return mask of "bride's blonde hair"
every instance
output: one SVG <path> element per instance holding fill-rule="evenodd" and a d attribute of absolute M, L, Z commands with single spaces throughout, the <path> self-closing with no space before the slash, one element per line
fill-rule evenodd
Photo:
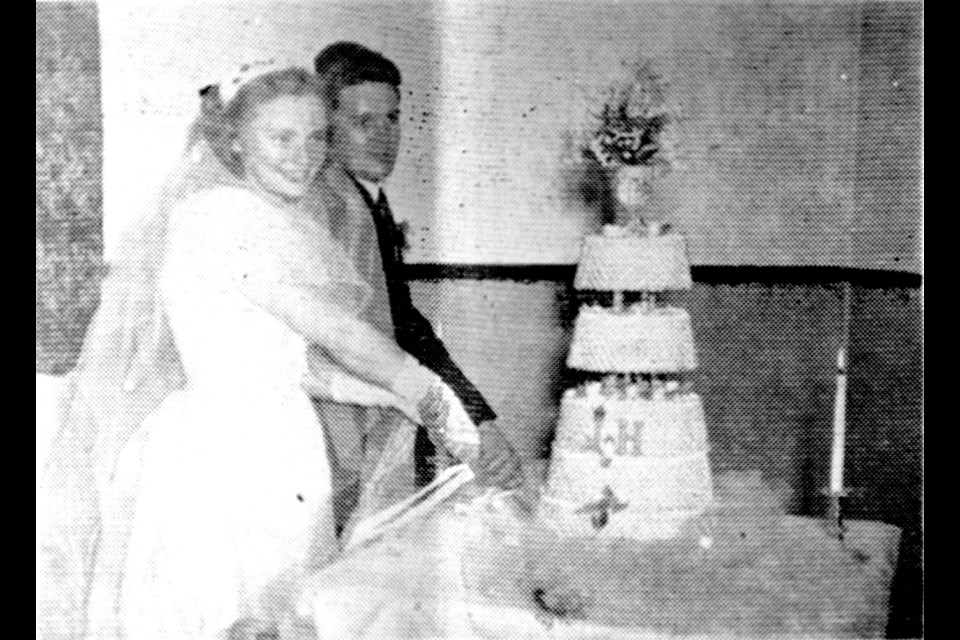
<path fill-rule="evenodd" d="M 188 142 L 190 147 L 201 141 L 205 141 L 222 164 L 236 176 L 242 175 L 242 162 L 234 144 L 240 129 L 252 115 L 257 107 L 281 96 L 302 96 L 313 95 L 322 100 L 320 84 L 314 74 L 303 68 L 291 67 L 265 73 L 255 77 L 242 85 L 233 97 L 225 101 L 219 85 L 210 85 L 200 90 L 201 104 L 200 113 L 192 128 Z"/>

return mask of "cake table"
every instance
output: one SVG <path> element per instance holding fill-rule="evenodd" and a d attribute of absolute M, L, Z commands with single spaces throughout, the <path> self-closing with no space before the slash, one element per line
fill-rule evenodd
<path fill-rule="evenodd" d="M 302 598 L 303 613 L 312 615 L 322 638 L 460 638 L 634 640 L 677 638 L 872 638 L 884 637 L 890 586 L 896 564 L 900 530 L 880 522 L 848 521 L 844 541 L 831 537 L 822 520 L 774 513 L 758 500 L 748 506 L 740 500 L 760 474 L 733 474 L 717 477 L 717 502 L 728 507 L 729 536 L 723 540 L 723 526 L 714 528 L 718 536 L 710 549 L 688 539 L 646 542 L 622 539 L 599 545 L 593 540 L 549 536 L 533 521 L 519 519 L 498 500 L 480 500 L 468 490 L 438 508 L 436 515 L 420 519 L 314 575 Z M 541 469 L 529 468 L 530 491 L 539 491 Z"/>

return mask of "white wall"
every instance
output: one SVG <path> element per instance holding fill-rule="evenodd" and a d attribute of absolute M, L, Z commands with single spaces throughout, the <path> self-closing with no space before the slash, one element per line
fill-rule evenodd
<path fill-rule="evenodd" d="M 854 265 L 864 252 L 852 247 L 858 162 L 870 162 L 856 144 L 861 103 L 861 6 L 852 2 L 767 1 L 676 3 L 639 1 L 397 2 L 376 5 L 346 1 L 141 3 L 112 0 L 100 3 L 104 82 L 106 239 L 109 253 L 123 224 L 142 207 L 163 168 L 177 152 L 196 105 L 196 90 L 244 60 L 265 55 L 290 56 L 308 66 L 313 55 L 332 40 L 353 39 L 385 52 L 404 72 L 404 148 L 389 186 L 395 209 L 413 222 L 411 261 L 465 263 L 574 263 L 580 238 L 596 222 L 596 211 L 577 190 L 585 169 L 575 161 L 577 140 L 590 128 L 604 89 L 620 71 L 620 62 L 642 55 L 656 60 L 686 112 L 681 141 L 687 154 L 687 168 L 667 180 L 653 205 L 688 235 L 693 264 Z M 873 225 L 881 239 L 888 225 L 919 237 L 920 223 L 915 209 L 891 212 L 897 220 L 858 220 L 859 227 Z M 913 268 L 920 263 L 906 255 L 899 265 Z"/>

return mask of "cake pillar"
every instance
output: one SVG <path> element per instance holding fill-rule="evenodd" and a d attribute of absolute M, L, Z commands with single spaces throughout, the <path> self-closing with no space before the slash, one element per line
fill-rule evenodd
<path fill-rule="evenodd" d="M 623 311 L 624 307 L 624 295 L 623 291 L 613 291 L 613 309 L 618 312 Z"/>

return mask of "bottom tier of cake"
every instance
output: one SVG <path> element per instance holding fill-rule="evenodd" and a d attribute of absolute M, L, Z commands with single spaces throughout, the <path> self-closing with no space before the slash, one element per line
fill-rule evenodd
<path fill-rule="evenodd" d="M 609 458 L 597 453 L 580 453 L 554 449 L 546 488 L 540 503 L 540 513 L 559 533 L 629 538 L 639 540 L 676 538 L 685 522 L 703 513 L 713 502 L 712 481 L 707 451 L 676 457 L 665 458 L 616 456 Z"/>
<path fill-rule="evenodd" d="M 695 393 L 679 393 L 666 397 L 643 397 L 636 389 L 604 394 L 598 382 L 564 392 L 556 435 L 553 444 L 546 487 L 540 507 L 543 516 L 558 533 L 642 540 L 674 538 L 685 522 L 703 513 L 713 500 L 711 472 L 708 457 L 708 441 L 701 398 Z"/>

